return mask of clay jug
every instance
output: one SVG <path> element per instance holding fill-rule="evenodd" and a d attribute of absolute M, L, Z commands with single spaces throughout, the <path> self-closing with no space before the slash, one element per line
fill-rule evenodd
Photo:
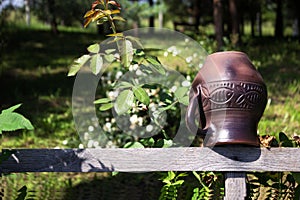
<path fill-rule="evenodd" d="M 208 146 L 234 144 L 240 144 L 258 146 L 259 142 L 257 134 L 257 126 L 266 106 L 267 98 L 267 89 L 261 76 L 255 68 L 245 53 L 234 51 L 228 51 L 226 52 L 220 52 L 209 55 L 193 81 L 190 96 L 190 102 L 187 111 L 186 118 L 187 126 L 191 132 L 200 134 L 204 138 L 204 146 Z"/>

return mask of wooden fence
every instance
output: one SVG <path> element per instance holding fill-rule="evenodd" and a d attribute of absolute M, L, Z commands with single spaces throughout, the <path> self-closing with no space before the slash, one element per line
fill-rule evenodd
<path fill-rule="evenodd" d="M 110 172 L 114 171 L 125 172 L 142 172 L 165 171 L 219 171 L 225 173 L 225 199 L 235 200 L 236 199 L 244 199 L 246 195 L 246 172 L 255 171 L 287 171 L 300 172 L 300 148 L 271 148 L 271 149 L 251 147 L 225 147 L 203 148 L 190 147 L 188 148 L 157 148 L 135 149 L 25 149 L 3 150 L 1 155 L 6 154 L 10 157 L 1 163 L 0 168 L 0 173 L 35 172 Z"/>

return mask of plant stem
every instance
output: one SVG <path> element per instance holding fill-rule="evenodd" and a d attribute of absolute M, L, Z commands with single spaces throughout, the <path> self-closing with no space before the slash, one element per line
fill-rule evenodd
<path fill-rule="evenodd" d="M 108 17 L 108 18 L 110 25 L 114 34 L 118 33 L 116 32 L 116 28 L 112 18 L 110 14 Z"/>

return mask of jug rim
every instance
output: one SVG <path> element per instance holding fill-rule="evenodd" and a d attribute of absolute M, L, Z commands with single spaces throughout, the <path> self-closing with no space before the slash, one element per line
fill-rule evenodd
<path fill-rule="evenodd" d="M 214 55 L 227 54 L 240 54 L 248 56 L 247 55 L 247 54 L 241 51 L 229 50 L 231 51 L 221 51 L 210 54 L 210 55 Z"/>

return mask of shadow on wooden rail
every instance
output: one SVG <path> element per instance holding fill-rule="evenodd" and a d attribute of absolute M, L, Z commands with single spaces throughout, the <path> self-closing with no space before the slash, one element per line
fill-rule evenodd
<path fill-rule="evenodd" d="M 236 172 L 259 171 L 300 171 L 300 148 L 274 148 L 270 149 L 251 147 L 225 147 L 203 148 L 197 147 L 177 148 L 156 148 L 134 149 L 39 149 L 23 149 L 3 150 L 1 155 L 7 155 L 8 159 L 4 161 L 0 164 L 0 173 L 23 172 L 109 172 L 113 171 L 126 172 L 140 172 L 163 171 L 213 171 Z"/>

